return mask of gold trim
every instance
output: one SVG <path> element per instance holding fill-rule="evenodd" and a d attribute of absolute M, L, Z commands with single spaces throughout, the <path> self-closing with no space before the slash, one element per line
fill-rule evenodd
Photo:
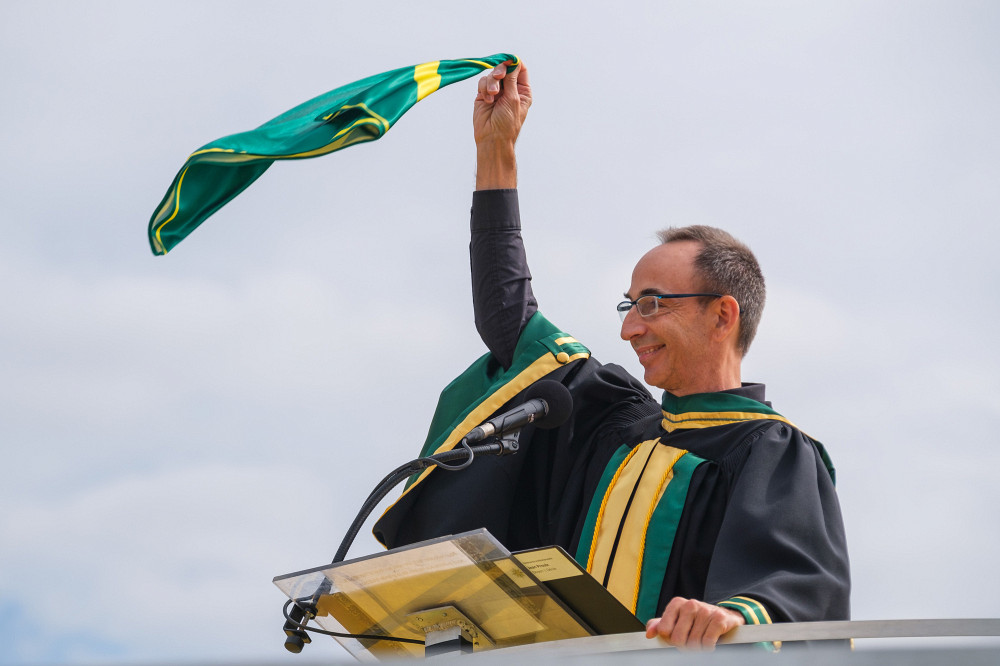
<path fill-rule="evenodd" d="M 659 437 L 641 443 L 633 447 L 618 466 L 603 495 L 596 519 L 586 568 L 598 581 L 607 578 L 607 589 L 634 613 L 637 607 L 641 580 L 645 541 L 654 512 L 674 474 L 675 465 L 688 451 L 664 444 Z M 618 551 L 611 553 L 617 538 Z"/>
<path fill-rule="evenodd" d="M 157 227 L 155 235 L 156 242 L 158 247 L 165 255 L 167 251 L 162 241 L 160 234 L 162 228 L 176 217 L 179 211 L 180 189 L 184 178 L 191 165 L 183 169 L 174 193 L 174 209 L 173 213 L 170 217 Z"/>
<path fill-rule="evenodd" d="M 605 514 L 616 486 L 632 458 L 649 442 L 643 442 L 632 449 L 619 466 L 612 478 L 605 492 L 595 523 L 590 553 L 588 557 L 587 570 L 597 579 L 603 578 L 610 565 L 610 561 L 605 561 L 603 565 L 603 571 L 594 571 L 594 563 L 599 546 L 604 544 L 599 538 Z"/>
<path fill-rule="evenodd" d="M 309 151 L 288 155 L 266 155 L 253 153 L 237 152 L 231 149 L 212 148 L 194 152 L 191 157 L 209 154 L 214 154 L 223 159 L 214 160 L 220 163 L 232 163 L 245 162 L 262 159 L 272 160 L 306 158 L 318 156 L 335 151 L 347 145 L 348 134 L 362 125 L 375 125 L 381 128 L 380 134 L 385 132 L 385 121 L 379 118 L 366 117 L 358 119 L 347 127 L 341 130 L 332 138 L 330 142 L 319 148 Z"/>
<path fill-rule="evenodd" d="M 439 89 L 442 78 L 438 72 L 440 61 L 434 61 L 414 66 L 413 78 L 417 85 L 417 102 L 421 101 L 427 96 Z"/>
<path fill-rule="evenodd" d="M 473 59 L 465 59 L 461 62 L 466 62 L 473 63 L 479 65 L 485 69 L 491 69 L 496 66 L 484 61 Z M 513 57 L 513 62 L 509 63 L 513 66 L 517 66 L 521 63 L 519 59 L 515 54 Z"/>
<path fill-rule="evenodd" d="M 343 105 L 338 108 L 336 112 L 327 115 L 323 117 L 323 121 L 328 121 L 342 114 L 346 109 L 361 108 L 372 117 L 380 121 L 386 132 L 390 127 L 389 122 L 379 114 L 373 111 L 363 102 L 359 102 L 358 104 L 348 105 Z"/>
<path fill-rule="evenodd" d="M 635 613 L 640 589 L 642 566 L 647 535 L 652 516 L 663 494 L 666 485 L 672 480 L 674 467 L 679 459 L 687 454 L 687 450 L 669 447 L 677 452 L 667 468 L 663 471 L 654 496 L 654 501 L 650 503 L 643 527 L 639 548 L 636 569 L 633 598 L 631 608 L 632 612 Z"/>
<path fill-rule="evenodd" d="M 659 440 L 654 439 L 640 445 L 647 454 L 644 460 L 635 459 L 623 472 L 617 484 L 618 492 L 613 493 L 608 503 L 608 524 L 600 537 L 602 542 L 594 560 L 606 562 L 604 577 L 608 580 L 607 589 L 627 607 L 634 594 L 634 577 L 632 564 L 640 546 L 635 537 L 637 530 L 644 526 L 644 515 L 640 514 L 643 506 L 656 501 L 655 497 L 649 498 L 655 488 L 649 489 L 650 483 L 646 482 L 666 456 L 660 455 Z M 621 535 L 614 552 L 616 536 Z"/>
<path fill-rule="evenodd" d="M 330 153 L 358 142 L 351 140 L 355 137 L 352 131 L 364 125 L 375 125 L 380 127 L 380 135 L 389 129 L 388 121 L 371 111 L 364 103 L 356 105 L 344 106 L 341 110 L 345 108 L 363 107 L 372 117 L 360 118 L 336 134 L 329 143 L 317 149 L 296 154 L 275 156 L 238 152 L 232 149 L 212 148 L 196 151 L 189 156 L 188 163 L 194 157 L 211 154 L 219 159 L 203 159 L 198 162 L 231 164 L 264 159 L 285 159 L 308 158 Z M 162 228 L 175 219 L 179 212 L 180 202 L 180 192 L 184 176 L 193 164 L 188 164 L 183 170 L 174 192 L 174 213 L 156 229 L 155 237 L 158 248 L 166 255 L 167 252 L 160 235 Z"/>
<path fill-rule="evenodd" d="M 779 415 L 763 414 L 752 412 L 687 412 L 680 414 L 675 414 L 662 410 L 663 418 L 660 425 L 669 433 L 679 429 L 689 429 L 704 428 L 738 422 L 757 420 L 772 420 L 782 422 L 794 428 L 794 424 L 787 419 Z"/>
<path fill-rule="evenodd" d="M 500 407 L 537 380 L 563 366 L 555 360 L 552 354 L 547 352 L 528 366 L 506 384 L 481 403 L 456 426 L 444 441 L 431 455 L 451 450 L 471 430 L 485 420 Z M 431 467 L 424 470 L 416 480 L 405 489 L 392 505 L 386 508 L 382 515 L 388 512 L 401 499 L 427 477 L 435 468 Z M 588 353 L 574 355 L 573 359 L 590 356 Z"/>
<path fill-rule="evenodd" d="M 752 620 L 753 624 L 757 625 L 761 624 L 757 616 L 752 607 L 747 604 L 730 600 L 727 600 L 725 603 L 731 604 L 747 610 L 747 612 Z"/>
<path fill-rule="evenodd" d="M 633 458 L 643 458 L 648 461 L 656 450 L 656 440 L 649 440 L 633 448 L 618 467 L 601 501 L 601 508 L 594 523 L 593 561 L 591 573 L 597 580 L 608 579 L 607 589 L 618 598 L 622 599 L 613 591 L 621 586 L 616 575 L 612 549 L 615 543 L 616 528 L 628 519 L 627 507 L 629 496 L 628 489 L 637 487 L 642 479 L 641 473 L 643 464 L 641 460 L 635 465 L 631 465 Z M 615 534 L 605 533 L 604 526 L 605 518 L 609 519 L 609 530 Z M 619 487 L 624 487 L 624 492 L 614 492 Z M 641 450 L 645 455 L 639 456 Z"/>
<path fill-rule="evenodd" d="M 733 600 L 738 599 L 754 604 L 759 610 L 767 624 L 771 624 L 773 623 L 764 605 L 758 601 L 754 599 L 748 597 L 742 596 L 737 596 L 732 598 Z"/>

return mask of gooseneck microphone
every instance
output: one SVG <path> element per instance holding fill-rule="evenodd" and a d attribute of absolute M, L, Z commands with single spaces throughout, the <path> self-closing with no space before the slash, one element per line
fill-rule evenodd
<path fill-rule="evenodd" d="M 544 429 L 551 429 L 562 425 L 569 417 L 573 408 L 573 400 L 567 388 L 555 380 L 540 380 L 531 385 L 524 393 L 525 401 L 521 405 L 488 420 L 468 433 L 452 450 L 416 459 L 397 468 L 383 479 L 367 498 L 347 533 L 332 563 L 343 562 L 349 548 L 364 522 L 380 501 L 399 483 L 410 476 L 432 466 L 436 466 L 448 471 L 458 471 L 467 467 L 472 463 L 476 454 L 505 455 L 515 453 L 519 449 L 516 432 L 528 424 Z M 291 614 L 285 611 L 286 650 L 299 653 L 304 643 L 309 642 L 306 625 L 315 613 L 314 607 L 321 593 L 317 592 L 312 599 L 304 599 L 293 602 Z M 408 639 L 394 639 L 390 637 L 366 636 L 373 639 L 415 642 Z M 337 636 L 352 636 L 308 628 L 307 630 Z M 457 460 L 457 464 L 447 464 Z"/>
<path fill-rule="evenodd" d="M 343 561 L 351 544 L 370 513 L 392 488 L 411 475 L 433 466 L 449 471 L 458 471 L 470 466 L 477 454 L 503 455 L 514 453 L 518 450 L 517 438 L 503 438 L 532 422 L 538 427 L 549 429 L 559 426 L 568 419 L 572 410 L 573 400 L 567 388 L 558 382 L 551 380 L 541 380 L 530 386 L 525 392 L 526 402 L 476 427 L 451 450 L 414 460 L 395 469 L 380 482 L 366 500 L 343 540 L 333 560 L 334 564 Z"/>
<path fill-rule="evenodd" d="M 568 390 L 561 383 L 551 380 L 541 380 L 530 386 L 525 392 L 525 402 L 515 408 L 488 420 L 468 433 L 462 440 L 467 444 L 474 444 L 492 437 L 499 437 L 522 428 L 527 425 L 533 423 L 538 427 L 545 429 L 557 427 L 567 420 L 572 410 L 572 398 Z"/>

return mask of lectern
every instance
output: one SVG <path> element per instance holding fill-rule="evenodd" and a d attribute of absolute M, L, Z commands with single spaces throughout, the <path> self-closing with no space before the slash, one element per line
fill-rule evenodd
<path fill-rule="evenodd" d="M 553 547 L 511 553 L 484 529 L 440 538 L 370 556 L 275 577 L 274 582 L 291 600 L 316 609 L 315 621 L 323 630 L 377 638 L 336 638 L 357 659 L 367 661 L 423 656 L 426 646 L 459 638 L 476 651 L 581 637 L 642 631 L 645 626 L 561 548 Z M 415 639 L 418 643 L 396 642 L 392 638 Z"/>

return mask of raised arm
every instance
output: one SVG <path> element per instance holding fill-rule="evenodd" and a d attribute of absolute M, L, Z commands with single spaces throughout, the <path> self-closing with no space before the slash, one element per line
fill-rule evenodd
<path fill-rule="evenodd" d="M 473 197 L 470 251 L 476 327 L 484 342 L 502 366 L 509 367 L 521 330 L 538 309 L 530 285 L 531 278 L 520 232 L 520 221 L 516 186 L 517 182 L 515 144 L 531 103 L 531 95 L 527 69 L 522 62 L 508 73 L 506 64 L 500 64 L 479 81 L 473 116 L 477 154 L 476 192 Z"/>
<path fill-rule="evenodd" d="M 477 148 L 477 167 L 476 190 L 512 189 L 517 187 L 515 144 L 532 101 L 527 67 L 522 62 L 509 71 L 506 63 L 500 64 L 479 80 L 473 115 L 474 135 Z"/>

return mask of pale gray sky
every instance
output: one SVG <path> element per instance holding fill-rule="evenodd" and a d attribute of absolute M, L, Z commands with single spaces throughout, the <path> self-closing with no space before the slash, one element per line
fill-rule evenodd
<path fill-rule="evenodd" d="M 428 2 L 380 6 L 327 2 L 7 2 L 0 5 L 0 194 L 0 444 L 0 664 L 284 660 L 275 575 L 327 563 L 370 487 L 419 448 L 439 389 L 484 350 L 474 331 L 467 274 L 467 218 L 474 178 L 470 119 L 474 80 L 453 85 L 418 104 L 383 140 L 315 160 L 279 164 L 164 258 L 151 256 L 144 234 L 149 216 L 190 151 L 221 136 L 254 127 L 307 98 L 371 74 L 430 60 L 515 52 L 529 65 L 536 100 L 519 145 L 522 213 L 536 293 L 547 316 L 590 346 L 599 359 L 641 370 L 619 335 L 614 306 L 657 227 L 704 222 L 729 229 L 757 250 L 769 282 L 768 306 L 744 378 L 764 382 L 777 409 L 826 444 L 836 463 L 853 564 L 855 619 L 1000 616 L 997 446 L 1000 418 L 997 220 L 1000 207 L 1000 5 L 993 2 L 796 2 L 502 3 Z M 314 657 L 341 657 L 333 641 L 310 646 Z M 365 535 L 351 555 L 374 552 L 374 540 Z"/>

